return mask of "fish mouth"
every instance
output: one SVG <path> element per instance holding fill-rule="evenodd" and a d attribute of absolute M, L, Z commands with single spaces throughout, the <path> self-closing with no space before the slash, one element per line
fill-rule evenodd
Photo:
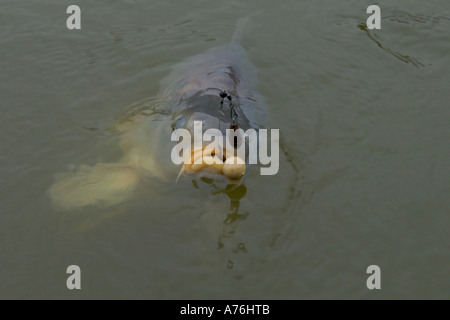
<path fill-rule="evenodd" d="M 177 181 L 183 173 L 191 174 L 196 173 L 207 173 L 211 174 L 222 175 L 232 181 L 239 181 L 244 176 L 246 169 L 245 161 L 238 156 L 234 156 L 234 151 L 227 153 L 225 149 L 218 153 L 214 150 L 206 150 L 208 149 L 203 147 L 201 148 L 192 150 L 190 155 L 187 155 L 184 160 L 183 165 L 177 177 Z"/>

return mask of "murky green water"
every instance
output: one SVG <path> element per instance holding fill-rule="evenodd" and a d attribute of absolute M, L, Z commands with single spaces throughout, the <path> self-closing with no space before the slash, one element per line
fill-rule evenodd
<path fill-rule="evenodd" d="M 450 6 L 448 1 L 392 1 L 379 3 L 382 15 L 382 30 L 366 30 L 366 9 L 372 1 L 228 1 L 220 3 L 207 1 L 76 1 L 81 8 L 82 30 L 70 32 L 66 27 L 66 8 L 72 2 L 56 1 L 3 0 L 0 12 L 0 253 L 0 298 L 138 298 L 161 299 L 184 298 L 216 299 L 389 298 L 449 298 L 450 153 L 450 67 Z M 242 188 L 230 193 L 203 182 L 185 180 L 177 184 L 143 183 L 129 202 L 110 208 L 91 207 L 64 213 L 53 208 L 47 193 L 55 175 L 73 165 L 115 161 L 121 156 L 116 135 L 107 130 L 128 104 L 157 95 L 159 82 L 176 62 L 229 41 L 238 17 L 255 13 L 242 43 L 260 75 L 258 87 L 268 106 L 269 128 L 279 128 L 283 139 L 280 172 L 274 176 L 260 176 L 256 170 L 250 171 Z M 82 271 L 82 290 L 68 291 L 66 267 L 76 263 Z M 373 263 L 381 268 L 381 290 L 366 289 L 366 268 Z"/>

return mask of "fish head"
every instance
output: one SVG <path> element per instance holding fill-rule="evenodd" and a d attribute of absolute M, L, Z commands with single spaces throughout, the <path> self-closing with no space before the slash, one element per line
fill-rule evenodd
<path fill-rule="evenodd" d="M 183 155 L 184 160 L 178 178 L 183 174 L 196 174 L 202 176 L 222 176 L 232 183 L 239 183 L 242 179 L 245 173 L 247 165 L 247 152 L 245 134 L 244 132 L 250 127 L 249 123 L 239 108 L 234 107 L 237 117 L 232 113 L 228 105 L 220 105 L 220 99 L 208 96 L 202 96 L 191 102 L 189 107 L 182 108 L 173 114 L 172 130 L 185 129 L 190 139 L 190 147 L 188 153 Z"/>

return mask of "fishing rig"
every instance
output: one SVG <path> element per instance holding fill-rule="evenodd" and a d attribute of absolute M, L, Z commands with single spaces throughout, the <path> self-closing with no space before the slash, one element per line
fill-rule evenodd
<path fill-rule="evenodd" d="M 225 98 L 229 101 L 230 115 L 231 119 L 230 128 L 231 129 L 235 130 L 238 129 L 238 125 L 236 122 L 237 117 L 238 119 L 238 115 L 235 109 L 235 107 L 232 101 L 232 96 L 224 90 L 220 91 L 219 95 L 221 98 L 220 105 L 220 109 L 223 109 L 223 106 Z"/>

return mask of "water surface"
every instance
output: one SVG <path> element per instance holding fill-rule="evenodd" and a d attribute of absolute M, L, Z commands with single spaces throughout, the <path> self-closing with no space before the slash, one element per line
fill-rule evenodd
<path fill-rule="evenodd" d="M 0 16 L 0 234 L 0 298 L 25 298 L 266 299 L 341 298 L 364 299 L 395 298 L 450 298 L 449 257 L 450 130 L 449 123 L 450 7 L 447 0 L 379 2 L 382 14 L 382 30 L 368 30 L 365 25 L 369 1 L 227 1 L 219 4 L 208 1 L 77 1 L 82 11 L 82 30 L 70 32 L 66 27 L 68 1 L 47 0 L 39 2 L 3 0 Z M 117 135 L 108 130 L 123 111 L 134 102 L 155 97 L 161 80 L 175 63 L 230 40 L 238 17 L 254 14 L 242 44 L 259 73 L 258 91 L 264 96 L 268 110 L 268 128 L 279 128 L 282 136 L 280 172 L 274 176 L 261 176 L 251 169 L 242 187 L 232 192 L 203 181 L 184 180 L 178 184 L 142 183 L 132 200 L 111 208 L 90 207 L 65 213 L 52 207 L 47 191 L 57 173 L 66 171 L 70 165 L 117 161 L 121 157 Z M 77 264 L 82 270 L 82 291 L 69 291 L 66 287 L 66 266 Z M 382 290 L 371 291 L 366 288 L 366 267 L 376 263 L 382 271 Z"/>

